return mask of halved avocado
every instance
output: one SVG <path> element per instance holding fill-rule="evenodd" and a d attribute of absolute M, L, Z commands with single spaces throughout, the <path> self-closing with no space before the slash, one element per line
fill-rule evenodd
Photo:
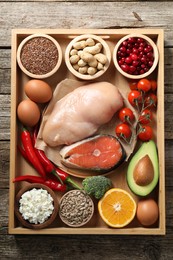
<path fill-rule="evenodd" d="M 158 182 L 159 176 L 159 167 L 157 149 L 154 141 L 150 141 L 142 144 L 138 151 L 136 153 L 132 158 L 129 164 L 127 171 L 127 182 L 131 190 L 136 194 L 140 196 L 147 196 L 156 186 Z M 151 175 L 147 178 L 146 176 L 146 183 L 142 183 L 142 181 L 136 179 L 137 172 L 136 168 L 140 168 L 140 171 L 138 169 L 138 172 L 145 171 L 142 174 L 145 180 L 145 175 L 149 174 Z M 142 166 L 143 161 L 145 165 Z M 151 170 L 153 172 L 150 174 Z M 147 164 L 146 162 L 147 159 Z M 148 182 L 149 179 L 149 184 Z"/>

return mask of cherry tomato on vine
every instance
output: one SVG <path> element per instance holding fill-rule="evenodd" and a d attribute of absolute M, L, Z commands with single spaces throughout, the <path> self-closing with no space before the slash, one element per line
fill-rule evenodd
<path fill-rule="evenodd" d="M 130 124 L 133 122 L 134 118 L 135 118 L 133 113 L 131 109 L 129 108 L 125 107 L 123 108 L 119 111 L 119 115 L 118 115 L 120 120 L 123 122 L 126 122 Z"/>
<path fill-rule="evenodd" d="M 140 130 L 138 136 L 139 139 L 143 141 L 148 141 L 152 139 L 153 135 L 153 131 L 151 127 L 147 125 L 142 125 L 141 127 L 140 125 Z"/>
<path fill-rule="evenodd" d="M 128 96 L 128 100 L 132 106 L 136 106 L 137 107 L 141 104 L 142 100 L 142 96 L 140 92 L 136 90 L 132 90 L 132 92 L 131 90 Z"/>
<path fill-rule="evenodd" d="M 157 104 L 157 96 L 155 94 L 151 93 L 146 96 L 144 101 L 145 107 L 154 108 L 156 108 Z"/>
<path fill-rule="evenodd" d="M 153 115 L 151 111 L 152 110 L 146 109 L 144 109 L 141 114 L 139 118 L 139 123 L 142 124 L 148 124 L 152 121 Z"/>
<path fill-rule="evenodd" d="M 130 82 L 129 85 L 130 89 L 133 90 L 137 90 L 137 82 Z"/>
<path fill-rule="evenodd" d="M 156 91 L 157 87 L 157 82 L 154 80 L 149 81 L 151 82 L 151 89 L 152 91 Z"/>
<path fill-rule="evenodd" d="M 132 133 L 130 128 L 129 125 L 128 125 L 124 123 L 120 123 L 122 124 L 118 124 L 115 129 L 115 132 L 118 137 L 127 139 L 131 137 Z"/>
<path fill-rule="evenodd" d="M 139 81 L 137 85 L 138 90 L 140 90 L 144 92 L 148 92 L 151 88 L 151 82 L 147 79 L 143 79 L 139 80 Z"/>

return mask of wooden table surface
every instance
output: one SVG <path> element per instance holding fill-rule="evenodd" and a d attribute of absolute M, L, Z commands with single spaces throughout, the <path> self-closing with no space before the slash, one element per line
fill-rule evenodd
<path fill-rule="evenodd" d="M 169 1 L 116 1 L 112 0 L 108 1 L 84 1 L 60 1 L 62 0 L 42 1 L 8 0 L 6 1 L 0 0 L 0 123 L 0 220 L 0 253 L 1 259 L 28 259 L 32 258 L 39 259 L 112 259 L 173 259 L 173 126 L 172 122 L 173 106 L 173 2 Z M 145 28 L 163 28 L 165 32 L 165 147 L 166 151 L 165 155 L 166 171 L 166 236 L 143 236 L 73 235 L 40 236 L 8 235 L 8 204 L 9 182 L 10 123 L 10 107 L 11 49 L 11 29 L 18 28 Z"/>

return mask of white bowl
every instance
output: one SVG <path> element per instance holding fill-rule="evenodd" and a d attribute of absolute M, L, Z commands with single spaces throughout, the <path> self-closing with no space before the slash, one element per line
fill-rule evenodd
<path fill-rule="evenodd" d="M 100 37 L 96 35 L 88 34 L 84 34 L 86 35 L 81 35 L 74 38 L 68 45 L 65 52 L 65 59 L 66 65 L 70 72 L 75 76 L 83 80 L 92 80 L 97 78 L 103 75 L 107 70 L 110 64 L 111 58 L 111 53 L 108 44 Z M 70 61 L 70 52 L 72 49 L 74 44 L 77 42 L 88 39 L 88 38 L 92 38 L 96 43 L 100 43 L 102 44 L 102 48 L 101 53 L 102 53 L 107 57 L 107 61 L 105 65 L 104 64 L 104 69 L 100 70 L 98 70 L 95 74 L 91 75 L 87 74 L 82 74 L 73 68 L 73 67 Z"/>
<path fill-rule="evenodd" d="M 153 41 L 152 39 L 145 35 L 139 34 L 129 34 L 131 35 L 127 35 L 120 39 L 116 45 L 113 52 L 113 61 L 116 68 L 122 75 L 128 78 L 133 79 L 139 79 L 147 77 L 154 71 L 158 63 L 159 56 L 158 49 L 156 45 Z M 117 58 L 117 53 L 123 41 L 124 41 L 131 37 L 138 38 L 142 38 L 146 41 L 152 46 L 153 50 L 154 59 L 152 67 L 146 72 L 142 74 L 138 75 L 132 75 L 127 73 L 122 70 L 118 63 Z"/>
<path fill-rule="evenodd" d="M 20 44 L 17 51 L 17 61 L 20 68 L 25 74 L 32 78 L 40 79 L 47 78 L 53 75 L 59 68 L 62 62 L 62 51 L 60 46 L 58 42 L 52 37 L 48 35 L 44 34 L 32 34 L 24 39 Z M 37 74 L 33 73 L 27 69 L 25 67 L 22 63 L 21 59 L 21 55 L 23 47 L 30 41 L 35 38 L 45 38 L 51 41 L 55 46 L 57 50 L 58 56 L 58 57 L 57 61 L 55 65 L 52 69 L 47 71 L 46 73 L 42 74 Z M 44 49 L 43 50 L 44 52 Z"/>

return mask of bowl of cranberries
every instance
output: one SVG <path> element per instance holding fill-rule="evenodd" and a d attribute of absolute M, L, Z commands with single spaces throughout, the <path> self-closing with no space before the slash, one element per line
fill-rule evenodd
<path fill-rule="evenodd" d="M 113 59 L 115 66 L 119 72 L 123 75 L 128 78 L 134 79 L 138 79 L 146 77 L 154 71 L 158 63 L 158 56 L 159 58 L 158 50 L 156 45 L 152 39 L 145 35 L 137 34 L 131 34 L 125 36 L 119 40 L 114 49 L 113 55 Z"/>

